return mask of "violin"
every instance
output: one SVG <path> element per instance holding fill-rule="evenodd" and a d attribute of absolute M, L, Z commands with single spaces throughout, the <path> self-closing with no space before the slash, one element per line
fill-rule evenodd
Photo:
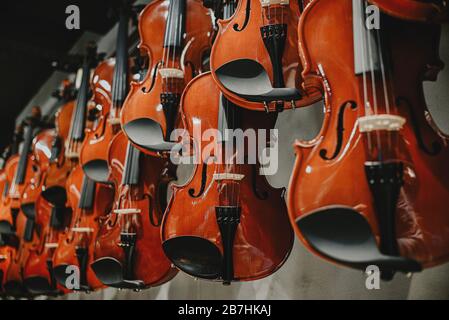
<path fill-rule="evenodd" d="M 215 145 L 210 155 L 198 155 L 211 147 L 195 139 L 194 130 L 201 130 L 201 135 L 208 129 L 219 129 L 223 138 L 224 129 L 240 129 L 244 131 L 249 128 L 272 129 L 277 117 L 276 113 L 268 114 L 256 112 L 235 106 L 226 99 L 213 80 L 211 73 L 204 73 L 190 82 L 186 88 L 181 99 L 181 114 L 182 124 L 192 138 L 194 147 L 194 155 L 203 160 L 195 166 L 194 173 L 185 185 L 172 185 L 173 193 L 162 222 L 161 233 L 163 248 L 168 258 L 181 270 L 192 276 L 222 282 L 227 285 L 234 281 L 248 281 L 263 278 L 273 273 L 286 261 L 293 244 L 293 232 L 289 224 L 286 205 L 283 196 L 285 190 L 272 188 L 260 173 L 261 166 L 255 161 L 251 163 L 249 155 L 236 147 L 232 148 L 218 136 L 214 137 Z M 263 140 L 257 143 L 266 146 L 268 142 Z M 243 157 L 243 161 L 237 163 L 236 159 Z M 225 148 L 230 148 L 231 152 L 225 153 Z"/>
<path fill-rule="evenodd" d="M 113 194 L 112 188 L 108 186 L 99 184 L 88 178 L 84 173 L 81 166 L 77 165 L 71 172 L 67 180 L 67 195 L 68 203 L 72 210 L 72 217 L 67 232 L 60 237 L 58 244 L 54 252 L 52 262 L 55 278 L 59 284 L 71 290 L 89 292 L 105 287 L 95 275 L 90 265 L 93 260 L 95 241 L 99 228 L 99 218 L 110 212 Z M 70 276 L 74 266 L 78 269 L 79 281 L 73 280 Z"/>
<path fill-rule="evenodd" d="M 160 234 L 160 227 L 162 216 L 167 205 L 167 195 L 168 185 L 176 176 L 174 167 L 167 158 L 151 157 L 143 154 L 130 143 L 123 132 L 119 132 L 112 141 L 109 150 L 109 163 L 112 181 L 115 191 L 115 197 L 112 210 L 101 223 L 95 244 L 94 261 L 91 266 L 98 278 L 102 283 L 111 287 L 139 290 L 149 287 L 160 285 L 170 280 L 176 275 L 177 271 L 166 257 L 162 249 Z"/>
<path fill-rule="evenodd" d="M 239 106 L 256 111 L 274 112 L 309 105 L 321 100 L 321 92 L 312 88 L 308 91 L 302 90 L 301 64 L 298 54 L 298 45 L 297 26 L 302 6 L 309 1 L 267 0 L 240 0 L 234 14 L 218 21 L 219 29 L 211 52 L 210 63 L 213 77 L 220 89 L 230 101 Z M 225 6 L 235 6 L 235 1 L 227 0 Z M 226 12 L 233 12 L 232 8 Z"/>
<path fill-rule="evenodd" d="M 131 82 L 130 91 L 124 103 L 120 118 L 122 127 L 129 140 L 144 153 L 157 156 L 161 153 L 170 151 L 174 144 L 170 139 L 170 135 L 176 126 L 176 122 L 181 94 L 186 84 L 196 75 L 201 72 L 204 58 L 211 45 L 213 34 L 213 29 L 211 13 L 203 6 L 199 0 L 157 0 L 147 5 L 140 15 L 139 20 L 140 48 L 149 58 L 148 72 L 142 82 Z"/>
<path fill-rule="evenodd" d="M 0 296 L 2 297 L 8 295 L 3 289 L 3 285 L 5 278 L 6 273 L 12 260 L 16 250 L 17 241 L 15 244 L 12 240 L 11 235 L 16 240 L 15 234 L 6 234 L 0 233 Z M 9 185 L 8 177 L 5 171 L 9 158 L 14 155 L 17 151 L 17 144 L 14 148 L 14 142 L 11 146 L 6 148 L 3 153 L 1 158 L 0 181 L 0 186 L 1 198 L 0 207 L 3 212 L 3 205 L 5 204 L 8 192 L 8 183 Z M 10 231 L 8 224 L 7 226 L 7 231 Z M 2 226 L 1 231 L 4 231 Z M 15 137 L 14 141 L 17 141 Z"/>
<path fill-rule="evenodd" d="M 26 121 L 24 131 L 24 141 L 16 167 L 8 197 L 15 200 L 16 204 L 12 201 L 10 206 L 12 221 L 12 227 L 20 239 L 17 250 L 12 259 L 6 273 L 4 287 L 5 291 L 14 296 L 33 294 L 27 287 L 27 279 L 23 278 L 23 267 L 27 261 L 32 250 L 34 250 L 37 244 L 36 225 L 36 215 L 34 202 L 41 189 L 42 183 L 42 176 L 46 166 L 45 155 L 45 139 L 39 138 L 41 145 L 33 143 L 34 134 L 39 128 L 39 121 L 38 117 L 29 117 Z M 34 148 L 36 146 L 42 149 Z"/>
<path fill-rule="evenodd" d="M 125 2 L 120 9 L 120 13 L 115 58 L 108 59 L 98 65 L 91 80 L 91 89 L 93 93 L 93 101 L 97 115 L 96 123 L 93 128 L 87 131 L 86 137 L 80 151 L 80 162 L 86 175 L 93 180 L 102 183 L 108 183 L 109 174 L 108 165 L 108 149 L 111 141 L 117 133 L 121 130 L 120 125 L 119 115 L 128 90 L 128 83 L 132 80 L 131 75 L 128 71 L 129 68 L 127 38 L 128 40 L 128 28 L 130 17 L 130 9 Z"/>
<path fill-rule="evenodd" d="M 378 265 L 384 280 L 390 280 L 396 272 L 414 272 L 448 261 L 449 235 L 446 230 L 449 223 L 446 202 L 449 195 L 448 138 L 434 124 L 426 106 L 422 84 L 423 80 L 435 80 L 443 65 L 438 56 L 440 28 L 437 24 L 427 24 L 395 18 L 384 14 L 380 15 L 380 29 L 365 27 L 367 2 L 358 0 L 317 0 L 310 3 L 302 14 L 298 28 L 300 52 L 304 67 L 305 86 L 321 87 L 325 96 L 325 116 L 323 125 L 318 137 L 310 141 L 295 142 L 296 161 L 290 182 L 288 197 L 289 216 L 299 238 L 309 250 L 329 261 L 349 267 L 363 269 L 370 265 Z M 326 34 L 324 39 L 317 29 Z"/>

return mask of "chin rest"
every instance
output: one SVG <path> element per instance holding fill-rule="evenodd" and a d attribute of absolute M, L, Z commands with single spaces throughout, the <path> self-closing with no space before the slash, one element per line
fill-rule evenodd
<path fill-rule="evenodd" d="M 9 281 L 4 284 L 3 289 L 7 296 L 19 297 L 23 297 L 28 295 L 28 293 L 26 289 L 22 283 L 18 281 Z"/>
<path fill-rule="evenodd" d="M 222 255 L 218 247 L 206 239 L 194 236 L 179 236 L 167 240 L 163 242 L 163 249 L 167 257 L 172 261 L 175 266 L 184 272 L 195 277 L 198 277 L 208 279 L 219 279 L 222 274 L 222 268 L 223 262 Z"/>
<path fill-rule="evenodd" d="M 114 258 L 110 257 L 106 257 L 97 260 L 91 264 L 91 267 L 98 279 L 104 284 L 108 286 L 117 288 L 126 289 L 140 290 L 145 288 L 144 282 L 140 280 L 128 280 L 123 277 L 124 272 L 124 268 L 121 262 Z"/>
<path fill-rule="evenodd" d="M 123 126 L 123 129 L 130 140 L 134 143 L 141 147 L 150 151 L 157 152 L 166 152 L 171 150 L 177 143 L 164 140 L 163 132 L 161 126 L 155 121 L 151 119 L 147 118 L 141 118 L 131 121 Z"/>
<path fill-rule="evenodd" d="M 61 293 L 59 290 L 52 288 L 51 284 L 47 281 L 47 279 L 43 277 L 36 276 L 34 277 L 29 277 L 25 279 L 24 280 L 24 285 L 31 294 L 36 295 L 43 295 L 56 296 Z"/>
<path fill-rule="evenodd" d="M 52 186 L 43 191 L 42 191 L 41 195 L 42 195 L 44 199 L 53 205 L 59 207 L 64 207 L 67 201 L 67 193 L 65 188 L 60 186 Z"/>
<path fill-rule="evenodd" d="M 261 64 L 256 61 L 249 59 L 237 59 L 229 62 L 219 67 L 215 72 L 218 79 L 225 88 L 231 92 L 249 101 L 254 102 L 267 103 L 275 101 L 285 101 L 289 102 L 301 99 L 301 93 L 295 88 L 274 88 L 269 77 L 267 72 Z"/>
<path fill-rule="evenodd" d="M 108 163 L 103 160 L 98 159 L 90 161 L 83 165 L 83 170 L 87 177 L 96 182 L 103 183 L 109 183 L 108 178 L 109 180 L 109 170 Z"/>
<path fill-rule="evenodd" d="M 395 271 L 406 272 L 414 272 L 421 271 L 422 267 L 417 261 L 399 256 L 391 256 L 382 254 L 379 250 L 373 233 L 368 222 L 361 214 L 349 207 L 335 206 L 326 208 L 297 219 L 296 222 L 304 237 L 312 248 L 324 256 L 344 265 L 354 268 L 365 270 L 367 266 L 374 265 L 387 272 Z"/>

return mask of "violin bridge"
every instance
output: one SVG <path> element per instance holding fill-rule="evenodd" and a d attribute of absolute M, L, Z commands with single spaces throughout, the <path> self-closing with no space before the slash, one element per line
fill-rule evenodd
<path fill-rule="evenodd" d="M 213 175 L 213 179 L 216 181 L 228 180 L 235 181 L 241 181 L 246 176 L 242 174 L 224 173 L 218 173 L 220 174 L 215 174 Z"/>
<path fill-rule="evenodd" d="M 78 159 L 79 157 L 79 153 L 77 152 L 72 152 L 68 151 L 70 152 L 66 152 L 65 156 L 67 157 L 65 158 L 72 159 Z"/>
<path fill-rule="evenodd" d="M 83 227 L 74 227 L 71 229 L 73 232 L 84 233 L 89 233 L 94 231 L 93 228 Z"/>
<path fill-rule="evenodd" d="M 137 214 L 141 213 L 141 210 L 139 209 L 131 208 L 127 208 L 125 209 L 116 209 L 115 208 L 114 213 L 119 214 L 124 214 L 122 215 L 131 214 Z"/>
<path fill-rule="evenodd" d="M 267 7 L 273 5 L 289 5 L 289 0 L 261 0 L 261 3 L 262 7 Z"/>
<path fill-rule="evenodd" d="M 109 118 L 108 121 L 111 125 L 120 125 L 120 118 L 116 117 L 112 118 Z"/>
<path fill-rule="evenodd" d="M 170 78 L 184 79 L 184 71 L 180 69 L 174 68 L 161 68 L 159 71 L 159 72 L 163 79 Z"/>
<path fill-rule="evenodd" d="M 45 248 L 56 248 L 58 247 L 58 243 L 45 243 Z"/>
<path fill-rule="evenodd" d="M 387 131 L 398 131 L 403 128 L 406 121 L 406 119 L 402 117 L 396 115 L 384 114 L 379 115 L 371 115 L 358 118 L 358 123 L 360 132 L 368 132 L 384 130 Z"/>

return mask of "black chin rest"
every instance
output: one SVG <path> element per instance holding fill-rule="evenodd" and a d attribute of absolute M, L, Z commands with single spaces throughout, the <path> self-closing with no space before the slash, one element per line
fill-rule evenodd
<path fill-rule="evenodd" d="M 219 67 L 215 72 L 218 79 L 225 88 L 235 94 L 249 101 L 256 102 L 289 101 L 287 102 L 298 100 L 302 97 L 300 93 L 296 88 L 273 88 L 267 72 L 261 64 L 256 61 L 249 59 L 237 59 L 229 62 Z"/>
<path fill-rule="evenodd" d="M 303 235 L 312 248 L 326 257 L 339 263 L 353 268 L 365 270 L 368 265 L 376 265 L 382 270 L 390 271 L 411 272 L 421 271 L 422 268 L 420 264 L 414 260 L 398 256 L 391 256 L 382 254 L 379 250 L 376 241 L 369 224 L 365 218 L 359 213 L 351 208 L 339 206 L 331 206 L 297 219 L 296 222 Z"/>
<path fill-rule="evenodd" d="M 123 129 L 130 140 L 134 143 L 141 147 L 150 151 L 157 152 L 161 151 L 162 152 L 170 151 L 177 143 L 173 142 L 165 141 L 162 129 L 160 125 L 155 121 L 151 119 L 147 118 L 141 118 L 131 121 L 123 126 Z"/>
<path fill-rule="evenodd" d="M 117 288 L 126 289 L 144 289 L 145 285 L 143 281 L 139 280 L 127 280 L 123 278 L 124 271 L 121 263 L 117 259 L 110 257 L 106 257 L 99 259 L 92 263 L 91 267 L 94 272 L 99 280 L 104 284 L 108 286 Z"/>
<path fill-rule="evenodd" d="M 179 236 L 167 240 L 163 242 L 163 249 L 166 255 L 173 263 L 177 267 L 184 272 L 193 276 L 208 279 L 219 279 L 222 273 L 222 256 L 218 247 L 206 239 L 194 236 Z"/>
<path fill-rule="evenodd" d="M 67 201 L 67 193 L 65 188 L 64 187 L 56 186 L 52 186 L 43 191 L 41 194 L 45 200 L 57 207 L 64 207 Z"/>
<path fill-rule="evenodd" d="M 8 221 L 4 220 L 3 220 L 1 221 L 0 222 L 0 233 L 3 235 L 13 235 L 15 234 L 14 227 Z"/>
<path fill-rule="evenodd" d="M 98 159 L 90 161 L 83 165 L 83 170 L 87 177 L 96 182 L 103 183 L 109 183 L 108 178 L 109 180 L 109 170 L 108 163 L 103 160 Z"/>
<path fill-rule="evenodd" d="M 6 295 L 17 297 L 20 297 L 28 295 L 28 293 L 26 290 L 26 289 L 22 283 L 18 281 L 9 281 L 4 284 L 3 288 Z"/>
<path fill-rule="evenodd" d="M 52 288 L 51 284 L 47 281 L 47 279 L 43 277 L 36 276 L 34 277 L 29 277 L 25 279 L 24 280 L 24 285 L 31 294 L 36 295 L 49 295 L 54 296 L 59 294 L 61 293 L 57 290 Z"/>
<path fill-rule="evenodd" d="M 25 203 L 21 205 L 21 208 L 23 212 L 28 219 L 34 219 L 36 216 L 35 206 L 34 202 L 32 203 Z"/>

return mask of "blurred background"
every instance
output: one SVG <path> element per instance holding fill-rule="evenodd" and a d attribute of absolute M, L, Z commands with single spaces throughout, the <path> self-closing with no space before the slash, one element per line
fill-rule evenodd
<path fill-rule="evenodd" d="M 87 42 L 94 39 L 98 44 L 98 51 L 110 54 L 114 52 L 116 29 L 115 20 L 106 14 L 110 2 L 106 0 L 60 0 L 56 1 L 44 0 L 39 1 L 24 0 L 19 1 L 3 1 L 0 13 L 0 97 L 1 104 L 0 129 L 0 150 L 10 141 L 15 124 L 28 114 L 33 105 L 41 106 L 44 114 L 50 115 L 58 109 L 59 101 L 51 95 L 69 73 L 63 70 L 67 54 L 82 53 Z M 159 287 L 137 292 L 109 288 L 92 294 L 75 293 L 57 299 L 449 299 L 449 264 L 430 269 L 410 277 L 398 273 L 392 282 L 381 282 L 381 290 L 367 290 L 365 286 L 366 275 L 361 272 L 328 264 L 307 251 L 297 240 L 287 262 L 277 273 L 265 279 L 248 283 L 235 283 L 227 287 L 217 283 L 194 279 L 180 272 L 171 282 Z M 312 139 L 320 130 L 323 107 L 320 103 L 310 107 L 281 113 L 277 125 L 280 141 L 280 169 L 276 175 L 269 178 L 271 185 L 278 187 L 287 187 L 295 157 L 292 146 L 295 139 Z M 437 82 L 424 83 L 426 98 L 434 120 L 444 133 L 449 133 L 449 24 L 443 27 L 440 55 L 442 60 L 446 63 L 446 67 L 440 74 Z M 65 26 L 65 7 L 73 4 L 79 6 L 81 15 L 81 30 L 67 30 Z M 178 184 L 188 180 L 192 168 L 180 167 Z M 136 29 L 130 29 L 131 39 L 137 43 Z M 136 1 L 143 4 L 150 1 Z"/>

